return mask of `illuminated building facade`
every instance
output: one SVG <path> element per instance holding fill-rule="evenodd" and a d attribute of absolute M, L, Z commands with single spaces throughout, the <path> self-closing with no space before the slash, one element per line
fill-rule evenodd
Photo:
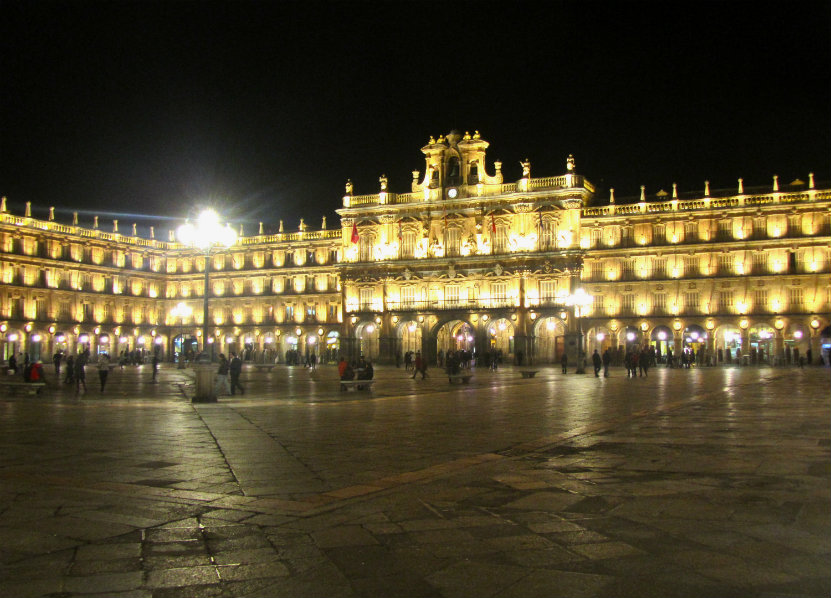
<path fill-rule="evenodd" d="M 479 136 L 452 132 L 423 146 L 424 171 L 414 171 L 409 193 L 393 193 L 382 175 L 377 193 L 357 196 L 349 181 L 342 201 L 340 229 L 305 230 L 244 236 L 229 250 L 211 255 L 210 324 L 215 351 L 246 350 L 251 359 L 284 359 L 286 351 L 314 352 L 326 359 L 363 354 L 380 362 L 390 362 L 398 352 L 421 351 L 429 360 L 446 350 L 501 351 L 505 359 L 522 358 L 539 363 L 558 362 L 564 351 L 573 364 L 582 338 L 587 352 L 611 348 L 616 354 L 636 345 L 653 344 L 663 356 L 692 348 L 701 362 L 793 362 L 811 350 L 815 361 L 831 309 L 831 189 L 816 187 L 814 177 L 780 186 L 776 176 L 767 188 L 710 190 L 708 182 L 698 193 L 665 192 L 628 199 L 600 198 L 569 155 L 562 175 L 534 179 L 527 159 L 519 181 L 504 182 L 500 163 L 486 164 L 488 143 Z M 0 214 L 0 354 L 6 360 L 13 350 L 46 360 L 58 347 L 72 352 L 80 344 L 112 353 L 160 346 L 168 359 L 200 336 L 205 256 L 171 238 L 165 241 L 112 231 L 56 223 L 51 212 L 47 220 L 9 214 L 3 204 Z M 587 291 L 593 302 L 578 312 L 568 301 L 578 288 Z M 182 302 L 192 309 L 182 313 L 176 307 Z"/>

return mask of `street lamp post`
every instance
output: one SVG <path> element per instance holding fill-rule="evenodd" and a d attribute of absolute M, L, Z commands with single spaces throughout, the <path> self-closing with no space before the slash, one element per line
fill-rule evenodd
<path fill-rule="evenodd" d="M 212 381 L 212 368 L 208 351 L 209 302 L 210 292 L 210 259 L 212 250 L 228 248 L 236 243 L 237 237 L 229 225 L 221 225 L 217 214 L 214 210 L 206 209 L 198 216 L 196 225 L 187 223 L 178 228 L 177 234 L 179 241 L 188 246 L 201 250 L 205 257 L 203 304 L 202 339 L 202 353 L 196 361 L 201 362 L 201 366 L 197 367 L 198 363 L 194 364 L 197 374 L 196 393 L 193 402 L 216 402 Z"/>
<path fill-rule="evenodd" d="M 584 338 L 581 319 L 582 313 L 586 307 L 592 303 L 593 297 L 587 293 L 583 288 L 578 288 L 572 294 L 568 296 L 566 304 L 574 308 L 574 313 L 576 321 L 578 335 L 577 340 L 577 363 L 576 374 L 585 374 L 585 369 L 584 365 L 585 357 L 585 353 L 583 347 Z"/>

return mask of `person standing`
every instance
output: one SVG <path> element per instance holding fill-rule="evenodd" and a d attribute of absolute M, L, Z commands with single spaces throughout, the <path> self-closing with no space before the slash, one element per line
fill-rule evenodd
<path fill-rule="evenodd" d="M 602 359 L 597 350 L 595 349 L 592 356 L 592 361 L 594 369 L 595 377 L 599 377 L 599 373 L 601 369 L 602 365 Z"/>
<path fill-rule="evenodd" d="M 605 378 L 609 378 L 609 369 L 612 359 L 610 349 L 607 348 L 604 352 L 602 356 L 602 360 L 604 376 Z"/>
<path fill-rule="evenodd" d="M 221 388 L 228 395 L 232 394 L 228 378 L 230 365 L 225 355 L 222 352 L 219 356 L 219 364 L 216 379 L 215 394 L 219 396 Z"/>
<path fill-rule="evenodd" d="M 18 366 L 16 357 L 13 352 L 12 354 L 8 359 L 8 364 L 7 366 L 8 370 L 12 370 L 16 376 L 18 370 Z"/>
<path fill-rule="evenodd" d="M 100 392 L 103 393 L 108 379 L 109 369 L 109 362 L 110 364 L 109 356 L 105 354 L 100 354 L 98 362 L 98 373 L 100 385 Z"/>
<path fill-rule="evenodd" d="M 231 360 L 229 365 L 230 383 L 230 394 L 234 396 L 236 388 L 239 388 L 241 395 L 245 392 L 239 381 L 242 368 L 242 361 L 238 355 L 232 352 L 231 355 Z"/>
<path fill-rule="evenodd" d="M 75 359 L 73 355 L 69 354 L 67 357 L 67 362 L 66 375 L 64 380 L 64 384 L 71 384 L 74 380 L 74 365 Z"/>
<path fill-rule="evenodd" d="M 568 360 L 567 353 L 564 351 L 561 358 L 562 373 L 567 375 Z"/>
<path fill-rule="evenodd" d="M 421 352 L 419 351 L 415 355 L 414 369 L 414 373 L 412 377 L 414 379 L 419 372 L 422 376 L 422 380 L 426 378 L 426 373 L 427 367 L 426 360 L 422 356 Z"/>
<path fill-rule="evenodd" d="M 88 392 L 85 382 L 85 368 L 87 355 L 84 351 L 77 354 L 74 363 L 74 377 L 76 389 L 75 395 L 80 394 L 80 387 L 83 386 L 84 393 Z"/>
<path fill-rule="evenodd" d="M 309 358 L 311 371 L 316 371 L 317 358 L 316 354 L 313 350 L 310 354 Z"/>
<path fill-rule="evenodd" d="M 62 354 L 61 350 L 57 350 L 54 355 L 52 359 L 55 371 L 55 375 L 58 380 L 60 380 L 60 370 L 62 358 Z"/>
<path fill-rule="evenodd" d="M 159 352 L 154 350 L 152 361 L 152 382 L 155 383 L 157 382 L 157 377 L 159 365 Z"/>

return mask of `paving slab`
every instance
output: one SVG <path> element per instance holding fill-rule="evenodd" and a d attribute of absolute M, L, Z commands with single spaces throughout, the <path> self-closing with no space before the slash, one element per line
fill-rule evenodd
<path fill-rule="evenodd" d="M 181 389 L 192 380 L 192 371 L 161 367 L 158 384 L 149 385 L 141 368 L 114 369 L 107 393 L 80 394 L 56 384 L 36 397 L 0 397 L 0 595 L 77 597 L 95 595 L 159 598 L 177 596 L 716 596 L 826 596 L 831 594 L 831 378 L 826 370 L 746 367 L 658 369 L 649 378 L 629 380 L 621 370 L 608 379 L 560 374 L 557 368 L 540 367 L 536 378 L 523 380 L 511 366 L 479 373 L 465 386 L 450 386 L 438 376 L 415 382 L 398 368 L 378 366 L 372 393 L 339 393 L 335 366 L 323 365 L 312 375 L 302 367 L 277 366 L 270 372 L 244 371 L 244 396 L 222 397 L 217 404 L 193 404 Z"/>

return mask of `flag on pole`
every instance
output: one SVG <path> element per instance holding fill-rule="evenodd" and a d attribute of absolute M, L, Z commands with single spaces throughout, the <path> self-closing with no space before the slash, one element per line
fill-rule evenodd
<path fill-rule="evenodd" d="M 401 242 L 403 237 L 403 229 L 402 220 L 399 220 L 398 227 L 398 236 L 399 242 Z"/>
<path fill-rule="evenodd" d="M 539 220 L 539 228 L 541 232 L 543 228 L 543 226 L 542 211 L 540 211 L 538 212 Z"/>
<path fill-rule="evenodd" d="M 353 221 L 353 224 L 351 238 L 351 242 L 356 245 L 359 241 L 359 237 L 357 229 L 356 222 Z"/>
<path fill-rule="evenodd" d="M 495 235 L 496 231 L 495 220 L 493 214 L 491 216 L 491 230 Z"/>

